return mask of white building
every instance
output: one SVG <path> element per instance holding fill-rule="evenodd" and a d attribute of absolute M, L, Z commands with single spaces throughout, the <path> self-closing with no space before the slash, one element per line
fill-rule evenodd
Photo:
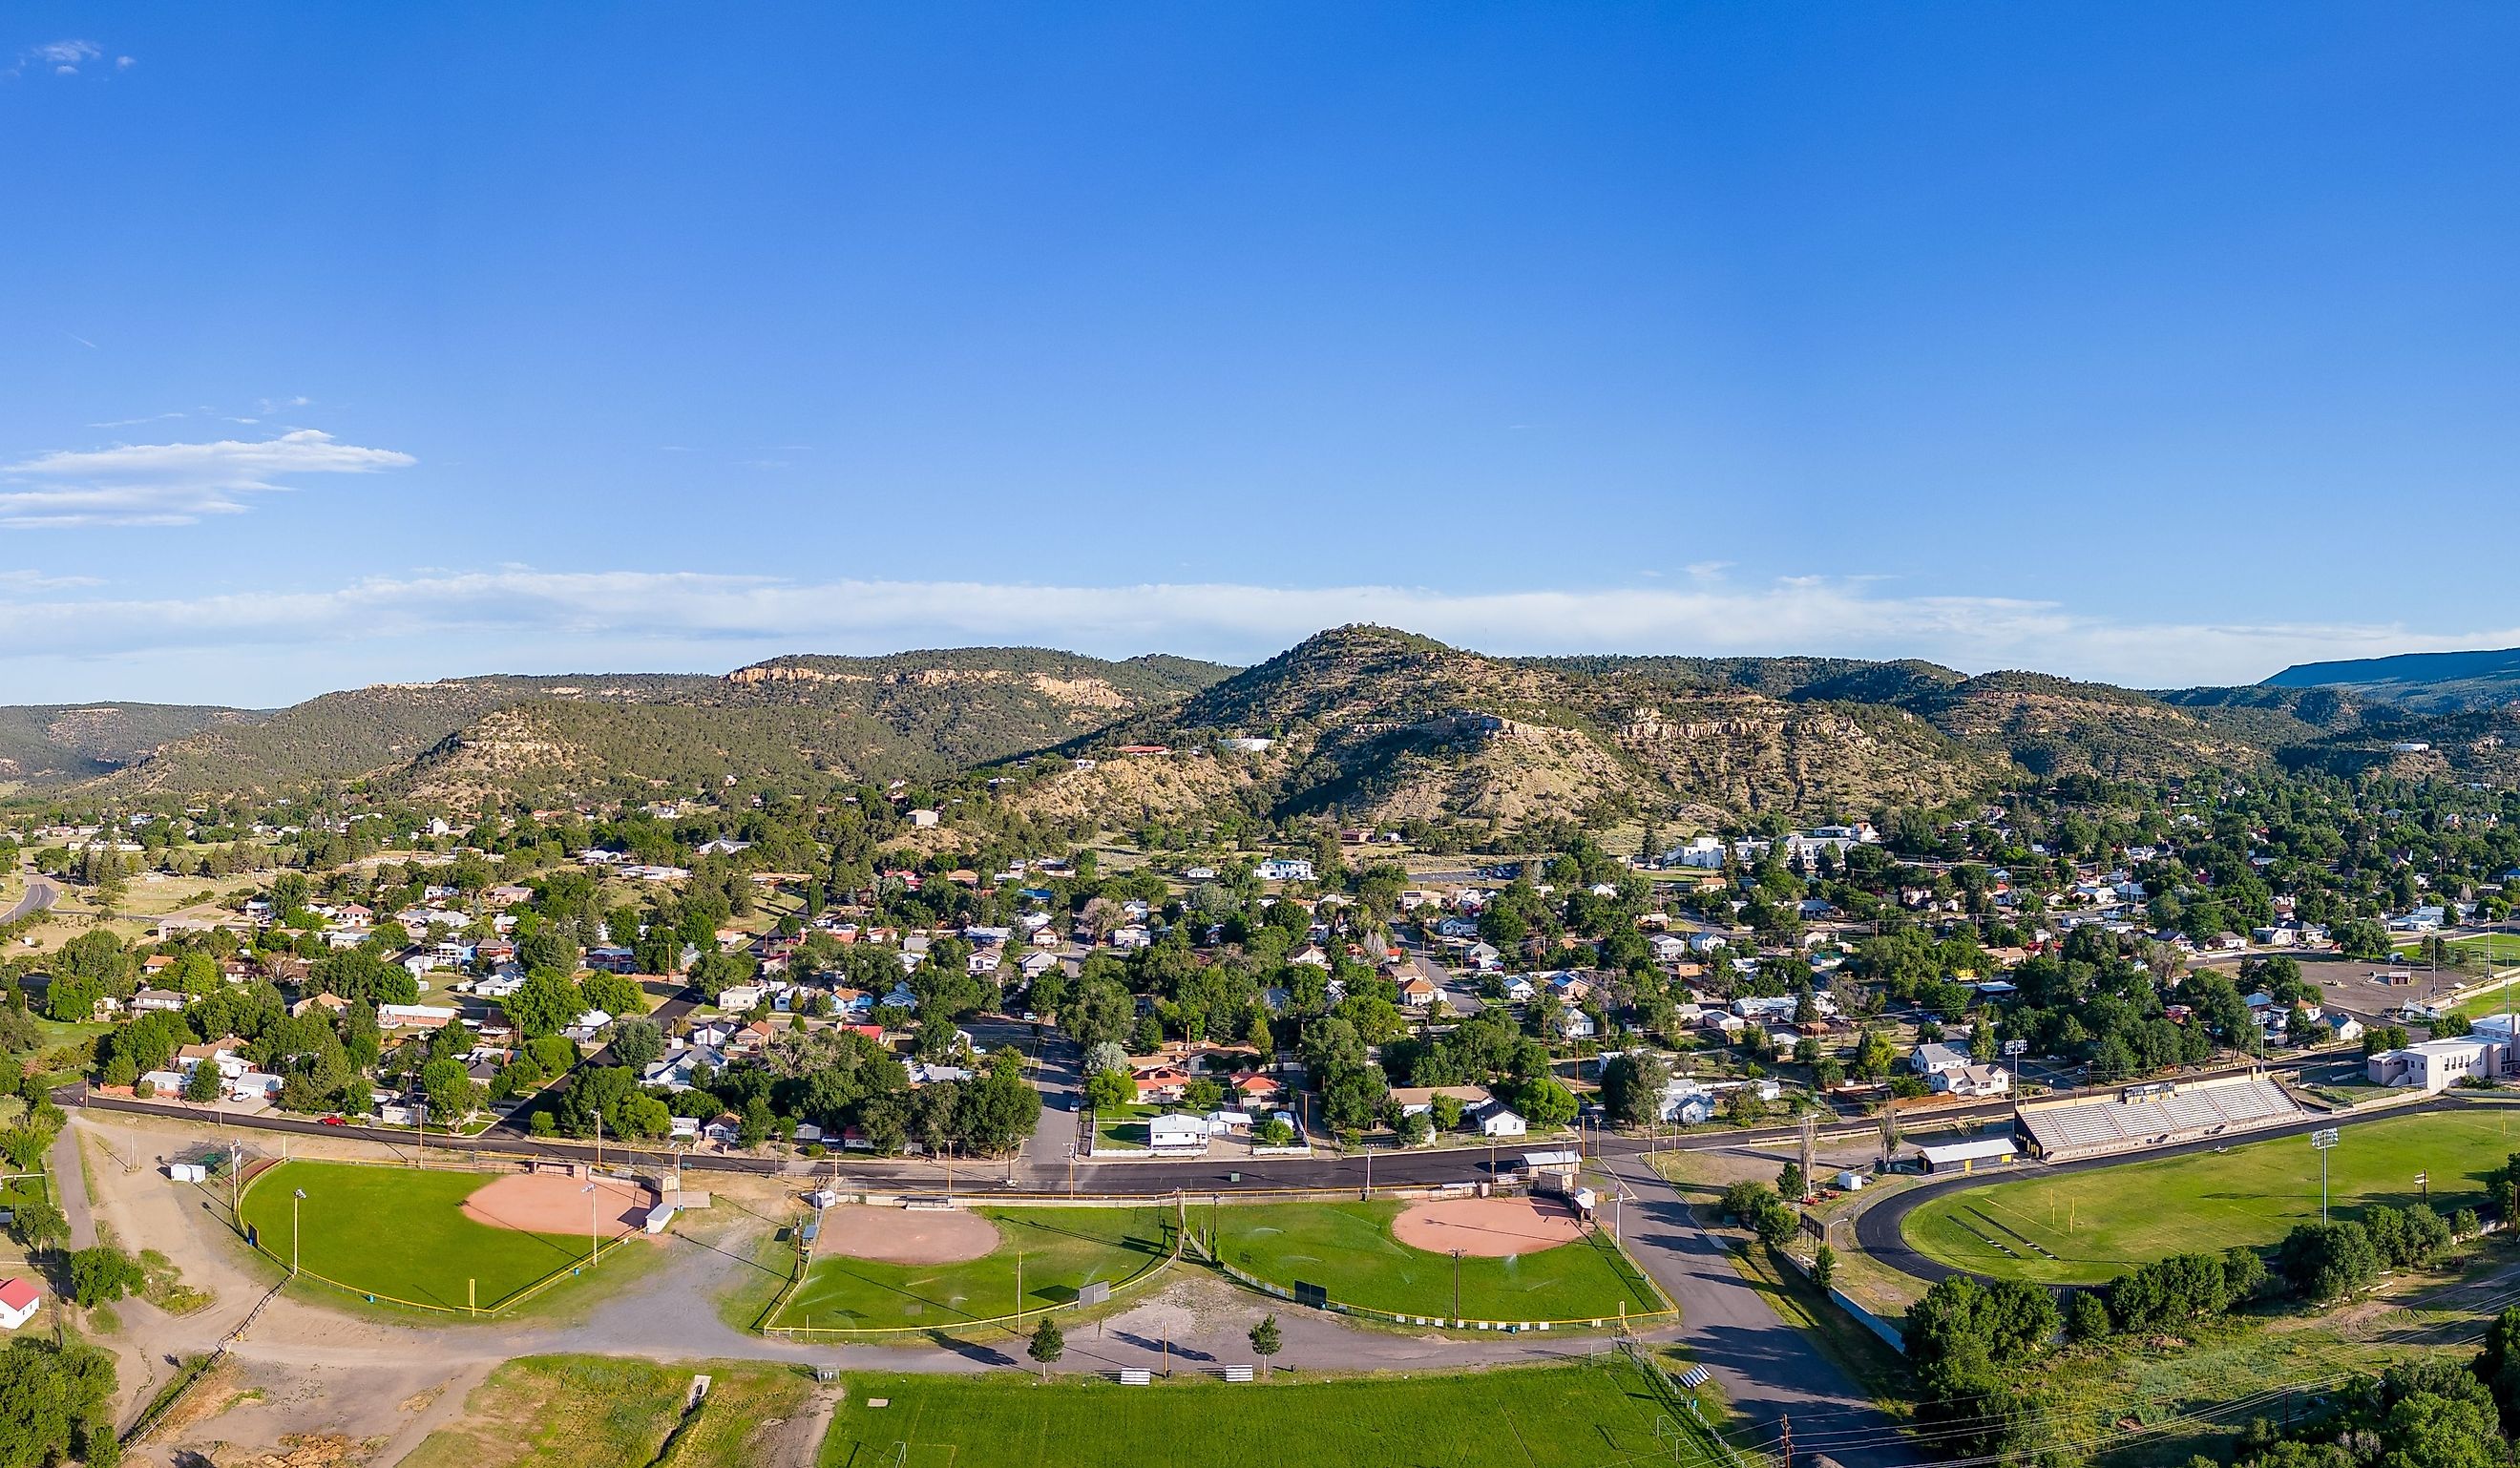
<path fill-rule="evenodd" d="M 2427 1093 L 2439 1092 L 2470 1077 L 2485 1079 L 2507 1071 L 2508 1040 L 2473 1034 L 2467 1037 L 2427 1041 L 2406 1048 L 2375 1053 L 2366 1060 L 2366 1076 L 2373 1085 L 2418 1088 Z"/>

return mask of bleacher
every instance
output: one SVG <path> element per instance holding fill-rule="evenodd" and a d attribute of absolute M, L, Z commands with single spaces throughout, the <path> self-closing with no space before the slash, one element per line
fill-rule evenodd
<path fill-rule="evenodd" d="M 2253 1131 L 2298 1119 L 2307 1114 L 2272 1081 L 2251 1080 L 2192 1088 L 2136 1088 L 2115 1099 L 2024 1109 L 2021 1122 L 2038 1153 L 2048 1160 L 2056 1161 L 2186 1142 Z"/>

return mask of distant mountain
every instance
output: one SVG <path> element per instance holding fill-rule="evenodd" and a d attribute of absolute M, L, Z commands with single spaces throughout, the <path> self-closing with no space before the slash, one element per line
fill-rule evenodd
<path fill-rule="evenodd" d="M 2400 654 L 2378 658 L 2303 664 L 2290 667 L 2264 682 L 2263 688 L 2339 688 L 2422 712 L 2447 712 L 2498 705 L 2520 699 L 2520 649 Z"/>
<path fill-rule="evenodd" d="M 669 696 L 677 689 L 705 690 L 717 680 L 683 675 L 537 677 L 494 675 L 423 684 L 386 684 L 331 693 L 283 709 L 254 724 L 212 728 L 166 745 L 148 759 L 110 778 L 105 788 L 114 794 L 265 794 L 392 772 L 485 713 L 533 698 L 562 698 L 631 702 Z"/>
<path fill-rule="evenodd" d="M 108 796 L 270 794 L 357 780 L 461 806 L 522 797 L 598 798 L 760 778 L 921 778 L 984 768 L 1016 776 L 1012 798 L 1039 815 L 1122 825 L 1203 813 L 1513 825 L 1564 817 L 1717 820 L 1768 812 L 1807 821 L 1959 800 L 2034 778 L 2163 779 L 2268 766 L 2499 779 L 2520 770 L 2512 720 L 2488 709 L 2442 712 L 2354 687 L 2270 685 L 2148 692 L 2015 670 L 1972 677 L 1929 662 L 1800 657 L 1493 657 L 1394 629 L 1360 626 L 1326 631 L 1248 670 L 1155 654 L 1117 662 L 1035 647 L 955 648 L 868 657 L 791 655 L 708 675 L 492 676 L 341 690 L 273 713 L 138 705 L 0 709 L 0 789 L 79 786 Z M 2486 659 L 2517 654 L 2331 666 L 2461 675 L 2430 689 L 2491 682 Z"/>
<path fill-rule="evenodd" d="M 265 717 L 259 712 L 227 707 L 130 703 L 0 706 L 0 789 L 55 786 L 101 777 L 147 757 L 165 744 L 212 726 L 245 726 Z"/>
<path fill-rule="evenodd" d="M 1999 782 L 2004 762 L 1959 745 L 1906 709 L 1849 702 L 1796 702 L 1756 690 L 1844 678 L 1852 665 L 1806 666 L 1795 672 L 1680 659 L 1508 659 L 1487 656 L 1388 628 L 1354 626 L 1323 633 L 1261 664 L 1214 684 L 1172 709 L 1120 722 L 1069 746 L 1068 753 L 1097 756 L 1094 769 L 1066 771 L 1026 790 L 1022 798 L 1046 812 L 1074 818 L 1108 811 L 1127 821 L 1176 815 L 1225 801 L 1270 817 L 1334 813 L 1390 824 L 1411 821 L 1490 821 L 1508 826 L 1537 819 L 1635 812 L 1721 814 L 1776 810 L 1803 816 L 1868 815 L 1887 803 L 1936 803 Z M 1123 747 L 1158 745 L 1173 751 L 1163 759 L 1116 754 Z M 1238 751 L 1217 741 L 1268 739 L 1264 750 Z"/>
<path fill-rule="evenodd" d="M 1056 744 L 1147 708 L 1172 704 L 1230 669 L 1161 656 L 1115 662 L 1030 648 L 966 648 L 864 658 L 801 655 L 768 660 L 725 675 L 488 676 L 419 685 L 383 685 L 319 696 L 248 727 L 214 729 L 174 742 L 108 783 L 120 793 L 269 793 L 341 780 L 376 778 L 420 795 L 460 798 L 584 789 L 612 780 L 688 783 L 723 776 L 821 770 L 860 778 L 890 778 L 961 769 Z"/>

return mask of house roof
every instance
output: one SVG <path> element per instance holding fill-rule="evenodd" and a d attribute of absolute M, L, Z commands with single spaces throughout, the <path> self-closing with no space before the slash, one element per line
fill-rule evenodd
<path fill-rule="evenodd" d="M 14 1312 L 23 1312 L 39 1304 L 42 1297 L 39 1288 L 23 1277 L 14 1276 L 0 1280 L 0 1306 Z"/>

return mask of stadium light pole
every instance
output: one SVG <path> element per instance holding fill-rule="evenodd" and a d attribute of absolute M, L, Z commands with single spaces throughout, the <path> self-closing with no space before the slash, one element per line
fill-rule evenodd
<path fill-rule="evenodd" d="M 591 1180 L 581 1191 L 589 1197 L 590 1207 L 590 1268 L 600 1267 L 600 1233 L 597 1221 L 599 1202 L 597 1195 L 599 1183 Z"/>
<path fill-rule="evenodd" d="M 2340 1138 L 2339 1130 L 2332 1128 L 2313 1132 L 2310 1141 L 2319 1156 L 2321 1169 L 2322 1225 L 2328 1222 L 2329 1199 L 2329 1175 L 2328 1152 L 2336 1146 Z"/>
<path fill-rule="evenodd" d="M 307 1195 L 302 1188 L 293 1189 L 292 1202 L 292 1276 L 295 1277 L 299 1272 L 302 1250 L 302 1231 L 299 1225 L 299 1206 Z"/>
<path fill-rule="evenodd" d="M 2020 1111 L 2020 1057 L 2028 1047 L 2027 1041 L 2022 1039 L 2010 1039 L 2002 1042 L 2002 1052 L 2012 1061 L 2012 1085 L 2011 1089 L 2016 1120 Z"/>

